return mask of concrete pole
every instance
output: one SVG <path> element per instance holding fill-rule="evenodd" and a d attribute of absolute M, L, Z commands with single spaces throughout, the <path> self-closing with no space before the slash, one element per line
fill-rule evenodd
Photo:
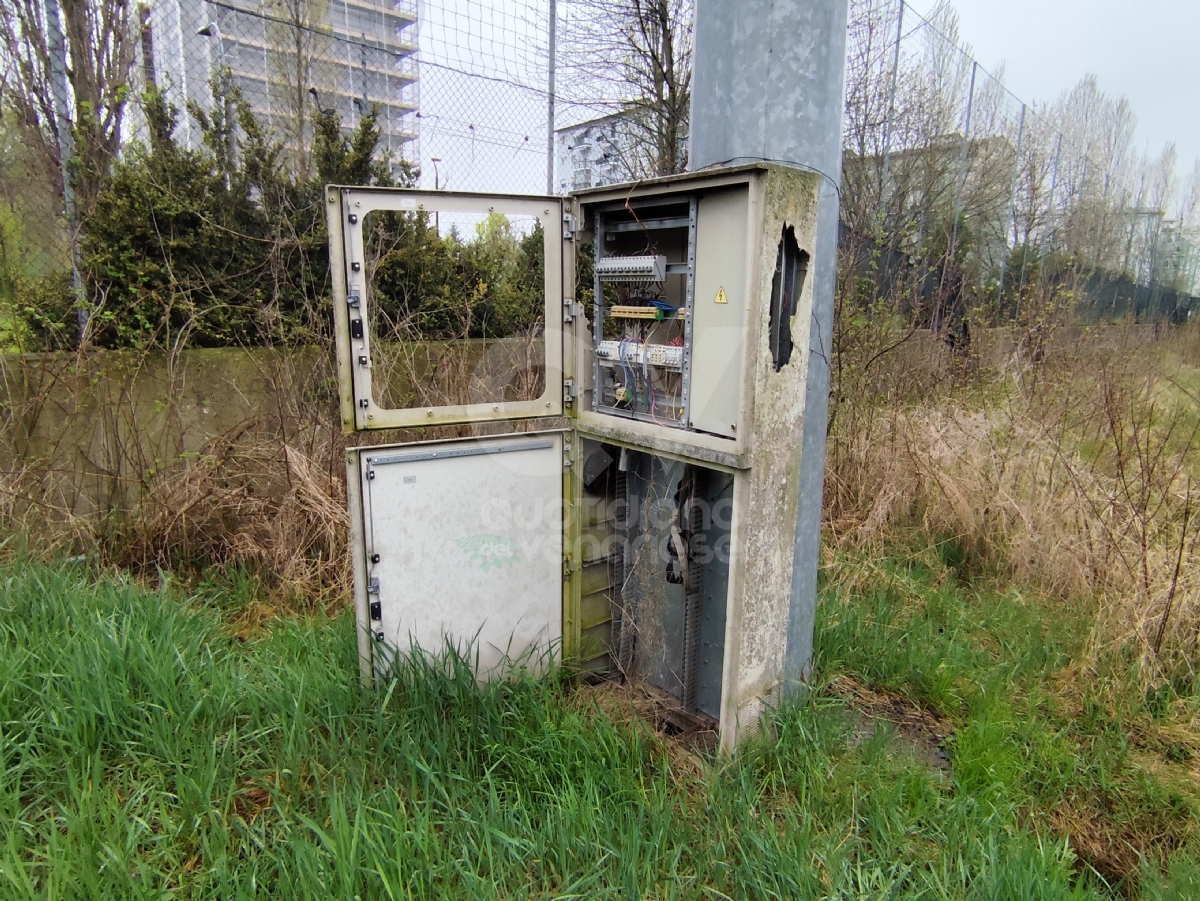
<path fill-rule="evenodd" d="M 847 0 L 696 0 L 693 88 L 689 161 L 694 170 L 722 164 L 769 161 L 817 172 L 822 176 L 812 270 L 813 300 L 805 406 L 801 431 L 801 467 L 784 680 L 789 691 L 799 687 L 810 673 L 818 569 L 838 235 L 848 7 Z"/>

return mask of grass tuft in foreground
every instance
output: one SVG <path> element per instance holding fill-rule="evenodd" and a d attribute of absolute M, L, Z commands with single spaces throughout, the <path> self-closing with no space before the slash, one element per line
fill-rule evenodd
<path fill-rule="evenodd" d="M 1200 875 L 1189 853 L 1195 809 L 1149 767 L 1137 767 L 1128 720 L 1076 711 L 1059 685 L 1070 671 L 1072 646 L 1019 596 L 981 595 L 905 563 L 890 563 L 867 578 L 828 584 L 818 634 L 820 685 L 808 703 L 779 715 L 771 739 L 747 747 L 734 761 L 696 760 L 641 723 L 604 714 L 593 690 L 575 690 L 557 675 L 478 686 L 461 660 L 411 663 L 376 693 L 358 687 L 352 618 L 284 622 L 239 641 L 209 604 L 78 571 L 12 565 L 3 574 L 0 627 L 0 898 L 709 898 L 1085 899 L 1111 894 L 1068 828 L 1071 818 L 1096 817 L 1122 839 L 1145 834 L 1151 856 L 1107 877 L 1150 900 L 1197 897 Z M 862 714 L 861 698 L 874 691 L 950 724 L 944 766 L 933 765 L 903 731 Z M 838 686 L 859 685 L 856 701 Z"/>

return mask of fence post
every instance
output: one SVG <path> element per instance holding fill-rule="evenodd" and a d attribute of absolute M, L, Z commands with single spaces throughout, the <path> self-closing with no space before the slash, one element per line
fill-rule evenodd
<path fill-rule="evenodd" d="M 547 171 L 546 178 L 548 195 L 555 194 L 554 176 L 555 168 L 555 134 L 556 64 L 557 12 L 557 0 L 549 0 L 548 69 Z"/>
<path fill-rule="evenodd" d="M 1037 280 L 1038 287 L 1042 286 L 1045 260 L 1051 232 L 1050 223 L 1056 214 L 1055 207 L 1063 138 L 1063 134 L 1059 132 L 1057 136 L 1056 149 L 1053 165 L 1050 191 L 1048 202 L 1047 222 L 1042 237 Z"/>
<path fill-rule="evenodd" d="M 70 102 L 67 78 L 66 46 L 63 33 L 58 0 L 46 0 L 47 39 L 51 76 L 52 97 L 54 110 L 54 126 L 58 141 L 65 217 L 67 224 L 70 247 L 73 292 L 75 296 L 79 347 L 84 346 L 90 313 L 85 303 L 78 258 L 79 254 L 78 239 L 79 225 L 77 207 L 70 172 L 71 164 L 75 154 L 73 128 L 70 116 Z"/>
<path fill-rule="evenodd" d="M 1002 300 L 1006 271 L 1009 235 L 1015 231 L 1015 195 L 1019 178 L 1022 146 L 1026 112 L 1027 106 L 1022 103 L 1017 140 L 1015 148 L 1013 173 L 1010 186 L 1010 192 L 1005 221 L 1005 244 L 1004 255 L 1001 260 L 998 288 L 998 305 Z"/>
<path fill-rule="evenodd" d="M 880 189 L 880 216 L 885 215 L 885 199 L 887 192 L 890 164 L 890 144 L 898 77 L 905 6 L 905 0 L 900 0 L 892 71 L 889 91 L 888 110 L 884 126 Z"/>

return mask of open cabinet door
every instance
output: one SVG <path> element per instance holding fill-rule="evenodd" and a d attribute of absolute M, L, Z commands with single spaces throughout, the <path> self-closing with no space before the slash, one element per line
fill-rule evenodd
<path fill-rule="evenodd" d="M 562 653 L 564 609 L 572 567 L 564 552 L 572 495 L 569 434 L 560 426 L 540 431 L 515 432 L 516 420 L 562 416 L 563 404 L 564 238 L 562 201 L 557 198 L 462 194 L 381 188 L 333 187 L 327 188 L 342 418 L 346 431 L 487 424 L 488 435 L 357 448 L 347 453 L 347 472 L 360 651 L 365 680 L 386 672 L 396 655 L 419 651 L 442 655 L 450 646 L 474 659 L 481 678 L 515 664 L 536 668 Z M 502 290 L 471 267 L 479 259 L 501 260 Z M 456 254 L 451 266 L 436 263 Z"/>
<path fill-rule="evenodd" d="M 563 409 L 564 242 L 563 201 L 558 198 L 415 191 L 410 189 L 330 186 L 326 189 L 342 422 L 347 431 L 476 423 L 562 415 Z"/>

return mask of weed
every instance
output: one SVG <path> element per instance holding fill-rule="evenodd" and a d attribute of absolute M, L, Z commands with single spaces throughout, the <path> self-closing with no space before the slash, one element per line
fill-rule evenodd
<path fill-rule="evenodd" d="M 879 372 L 885 380 L 842 409 L 831 439 L 827 477 L 832 544 L 841 548 L 882 547 L 903 543 L 937 548 L 942 566 L 963 582 L 997 575 L 1033 590 L 1094 605 L 1097 617 L 1085 626 L 1094 635 L 1093 659 L 1129 646 L 1136 651 L 1143 681 L 1176 681 L 1193 673 L 1200 612 L 1196 580 L 1200 569 L 1200 517 L 1194 516 L 1200 475 L 1200 421 L 1196 417 L 1197 329 L 1184 328 L 1153 344 L 1151 331 L 1131 327 L 1077 335 L 1080 343 L 1051 345 L 1035 369 L 1017 362 L 978 369 L 971 382 L 941 385 L 926 393 L 898 391 L 899 387 L 950 375 L 937 360 L 897 359 Z M 1010 339 L 1001 329 L 980 336 L 978 354 L 1000 357 L 992 346 Z"/>

